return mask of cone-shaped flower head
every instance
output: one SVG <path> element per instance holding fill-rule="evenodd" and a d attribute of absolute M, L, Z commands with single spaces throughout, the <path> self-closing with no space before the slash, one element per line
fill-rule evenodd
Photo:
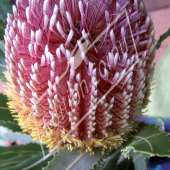
<path fill-rule="evenodd" d="M 9 82 L 6 92 L 10 100 L 9 106 L 12 111 L 18 113 L 17 118 L 21 127 L 32 135 L 35 139 L 47 144 L 52 149 L 58 149 L 66 146 L 71 149 L 77 147 L 91 151 L 95 147 L 115 147 L 122 143 L 127 137 L 129 132 L 135 129 L 138 123 L 134 119 L 141 117 L 143 108 L 147 105 L 154 68 L 153 59 L 154 59 L 155 47 L 153 24 L 142 0 L 37 0 L 16 0 L 16 6 L 13 6 L 13 16 L 8 13 L 7 26 L 5 32 L 5 47 L 6 61 L 8 70 L 6 74 Z"/>

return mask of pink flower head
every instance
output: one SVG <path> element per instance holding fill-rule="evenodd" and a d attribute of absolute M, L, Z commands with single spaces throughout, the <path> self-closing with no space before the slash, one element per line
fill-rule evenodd
<path fill-rule="evenodd" d="M 138 123 L 135 119 L 141 117 L 143 108 L 147 105 L 154 68 L 153 62 L 155 50 L 154 30 L 153 24 L 142 0 L 45 0 L 17 0 L 13 10 L 14 17 L 8 13 L 7 26 L 5 32 L 5 39 L 6 61 L 8 70 L 6 74 L 9 81 L 6 93 L 10 99 L 9 106 L 13 111 L 18 113 L 17 118 L 21 127 L 32 135 L 35 139 L 47 144 L 52 149 L 58 149 L 66 146 L 71 149 L 78 147 L 90 151 L 95 147 L 116 147 L 122 143 L 128 135 L 128 133 L 136 128 Z"/>

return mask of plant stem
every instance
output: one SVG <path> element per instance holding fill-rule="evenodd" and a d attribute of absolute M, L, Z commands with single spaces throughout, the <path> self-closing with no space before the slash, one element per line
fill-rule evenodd
<path fill-rule="evenodd" d="M 160 37 L 156 44 L 156 49 L 158 50 L 160 47 L 163 41 L 169 37 L 170 35 L 170 27 L 167 32 L 166 32 L 162 35 Z"/>

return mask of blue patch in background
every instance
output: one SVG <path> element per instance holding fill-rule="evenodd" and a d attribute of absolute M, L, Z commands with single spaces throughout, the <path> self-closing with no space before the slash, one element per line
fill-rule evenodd
<path fill-rule="evenodd" d="M 166 157 L 160 157 L 154 156 L 150 158 L 148 162 L 148 170 L 170 170 L 170 158 Z M 143 117 L 139 119 L 137 119 L 141 121 L 145 120 L 146 123 L 151 124 L 158 124 L 158 122 L 156 120 L 157 117 Z M 165 131 L 168 132 L 170 132 L 170 119 L 169 117 L 167 118 L 162 118 L 164 122 L 165 127 Z"/>

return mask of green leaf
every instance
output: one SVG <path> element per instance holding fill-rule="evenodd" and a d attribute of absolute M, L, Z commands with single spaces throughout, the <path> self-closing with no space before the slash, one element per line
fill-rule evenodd
<path fill-rule="evenodd" d="M 8 121 L 15 122 L 17 122 L 13 120 L 12 114 L 11 114 L 9 109 L 7 105 L 8 100 L 7 99 L 6 95 L 3 95 L 1 92 L 0 95 L 0 120 Z"/>
<path fill-rule="evenodd" d="M 20 162 L 19 162 L 14 166 L 12 166 L 1 170 L 10 170 L 23 169 L 23 170 L 25 169 L 36 162 L 43 158 L 43 155 L 40 151 L 40 153 L 28 156 L 29 155 L 24 155 L 25 160 L 24 158 L 22 162 L 21 162 L 19 157 L 18 157 L 17 161 L 20 161 Z M 49 157 L 48 159 L 44 160 L 35 166 L 34 165 L 31 169 L 30 167 L 29 170 L 42 170 L 42 167 L 47 166 L 48 162 L 52 160 L 53 158 L 53 156 Z M 46 149 L 45 154 L 48 154 L 48 152 Z"/>
<path fill-rule="evenodd" d="M 12 5 L 11 0 L 0 0 L 0 19 L 6 19 L 7 15 L 7 13 L 12 13 Z"/>
<path fill-rule="evenodd" d="M 41 145 L 35 144 L 28 144 L 26 145 L 18 146 L 4 147 L 0 147 L 0 169 L 5 170 L 10 170 L 23 169 L 33 164 L 44 157 L 43 156 L 40 146 Z M 48 161 L 49 161 L 54 158 L 52 156 L 47 159 L 41 162 L 32 168 L 29 169 L 32 169 L 41 170 L 43 166 L 47 166 Z M 49 151 L 45 150 L 45 154 L 49 153 L 47 152 Z"/>
<path fill-rule="evenodd" d="M 15 132 L 15 133 L 8 129 L 4 127 L 0 127 L 0 133 L 1 131 L 0 135 L 0 139 L 5 140 L 3 141 L 17 142 L 21 142 L 25 144 L 27 144 L 31 142 L 33 142 L 32 139 L 32 137 L 31 136 L 24 133 Z"/>
<path fill-rule="evenodd" d="M 57 170 L 63 170 L 69 168 L 73 170 L 78 170 L 78 169 L 82 170 L 86 170 L 91 169 L 93 168 L 96 163 L 97 165 L 97 163 L 102 156 L 101 151 L 103 151 L 99 148 L 97 148 L 94 150 L 94 154 L 90 155 L 90 153 L 82 152 L 84 153 L 79 153 L 77 148 L 71 152 L 69 151 L 65 148 L 66 149 L 61 149 L 57 155 L 55 155 L 55 157 L 49 164 L 46 168 L 43 168 L 43 170 L 53 170 L 57 168 Z"/>
<path fill-rule="evenodd" d="M 102 156 L 99 161 L 98 161 L 96 165 L 95 164 L 93 170 L 96 170 L 103 169 L 108 163 L 112 158 L 115 154 L 116 157 L 117 153 L 118 153 L 122 154 L 120 152 L 122 147 L 121 145 L 118 149 L 110 150 L 109 149 L 105 150 L 104 154 Z"/>
<path fill-rule="evenodd" d="M 12 115 L 13 114 L 11 114 L 9 109 L 7 105 L 8 99 L 7 101 L 7 96 L 2 94 L 1 92 L 0 95 L 0 120 L 6 121 L 10 121 L 16 123 L 15 119 L 14 121 Z"/>
<path fill-rule="evenodd" d="M 4 34 L 4 30 L 0 28 L 0 40 L 3 40 Z"/>
<path fill-rule="evenodd" d="M 120 150 L 118 150 L 113 153 L 115 154 L 113 154 L 109 157 L 108 157 L 106 161 L 106 165 L 101 169 L 104 170 L 114 170 L 114 169 L 116 166 L 118 161 L 121 154 Z"/>
<path fill-rule="evenodd" d="M 0 126 L 2 126 L 12 130 L 14 132 L 22 132 L 22 130 L 18 124 L 13 122 L 0 120 Z"/>
<path fill-rule="evenodd" d="M 137 152 L 135 153 L 133 152 L 131 153 L 135 169 L 136 170 L 147 170 L 147 166 L 148 160 L 150 157 L 150 155 L 148 154 Z"/>
<path fill-rule="evenodd" d="M 125 146 L 122 150 L 122 151 L 125 156 L 125 157 L 129 157 L 131 151 L 145 153 L 151 155 L 155 155 L 163 157 L 170 156 L 170 152 L 169 154 L 170 148 L 170 138 L 166 137 L 168 136 L 168 133 L 164 132 L 161 132 L 159 126 L 154 124 L 152 125 L 141 123 L 139 126 L 138 131 L 132 133 L 132 138 L 129 139 L 128 142 L 125 143 Z"/>
<path fill-rule="evenodd" d="M 6 26 L 7 23 L 6 20 L 0 19 L 0 29 L 4 30 Z"/>
<path fill-rule="evenodd" d="M 13 130 L 13 132 L 17 132 L 16 131 L 20 132 L 22 131 L 20 127 L 18 126 L 17 121 L 14 120 L 6 103 L 8 102 L 7 97 L 1 93 L 0 94 L 0 126 L 3 126 L 8 128 L 9 129 Z"/>
<path fill-rule="evenodd" d="M 170 65 L 169 67 L 170 59 L 170 47 L 169 45 L 168 49 L 165 54 L 161 61 L 157 67 L 154 75 L 155 81 L 154 90 L 151 92 L 153 93 L 150 97 L 150 101 L 151 101 L 148 106 L 148 110 L 149 110 L 147 114 L 149 114 L 149 116 L 154 116 L 154 117 L 158 116 L 165 117 L 169 117 L 170 115 L 170 109 L 169 104 L 170 98 L 170 73 Z"/>
<path fill-rule="evenodd" d="M 9 168 L 14 166 L 20 163 L 21 163 L 30 157 L 34 156 L 32 155 L 34 154 L 20 154 L 17 156 L 13 157 L 6 160 L 0 160 L 0 169 L 4 169 L 8 168 L 9 170 Z"/>
<path fill-rule="evenodd" d="M 5 57 L 4 51 L 3 53 L 0 49 L 0 78 L 2 82 L 7 82 L 7 81 L 5 77 L 3 72 L 7 70 L 6 66 Z"/>
<path fill-rule="evenodd" d="M 11 0 L 1 0 L 0 3 L 0 78 L 2 82 L 6 82 L 7 81 L 3 73 L 5 71 L 6 71 L 5 55 L 4 52 L 4 40 L 3 42 L 4 36 L 4 30 L 6 25 L 6 21 L 4 20 L 6 20 L 7 12 L 10 12 L 11 14 L 12 10 L 12 5 Z"/>
<path fill-rule="evenodd" d="M 5 20 L 0 19 L 0 40 L 3 40 L 4 39 L 4 35 L 5 31 L 3 30 L 5 30 L 6 22 Z"/>
<path fill-rule="evenodd" d="M 25 145 L 21 145 L 19 146 L 17 145 L 9 147 L 0 147 L 0 160 L 4 160 L 14 157 L 18 156 L 20 154 L 36 154 L 41 152 L 41 150 L 40 145 L 36 144 L 29 144 Z"/>
<path fill-rule="evenodd" d="M 0 51 L 3 52 L 5 51 L 5 45 L 3 40 L 0 40 Z M 5 53 L 4 56 L 5 58 Z"/>
<path fill-rule="evenodd" d="M 131 156 L 128 160 L 128 158 L 123 159 L 115 168 L 115 169 L 112 170 L 137 170 L 135 169 L 134 169 L 134 165 Z"/>

